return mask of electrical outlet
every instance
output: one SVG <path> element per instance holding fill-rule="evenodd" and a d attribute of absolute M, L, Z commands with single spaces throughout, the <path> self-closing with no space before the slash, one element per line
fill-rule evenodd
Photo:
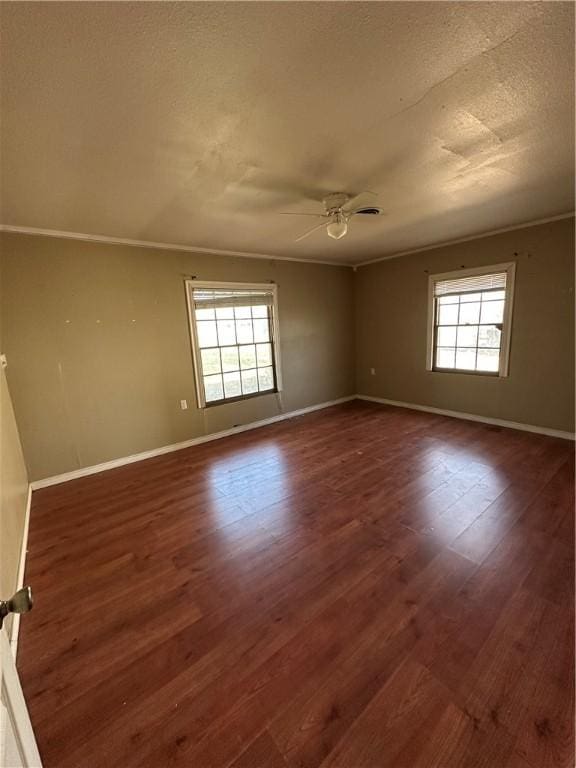
<path fill-rule="evenodd" d="M 376 374 L 376 369 L 374 368 L 370 368 L 370 375 L 375 376 Z"/>
<path fill-rule="evenodd" d="M 180 402 L 180 406 L 182 410 L 186 410 L 188 407 L 187 400 L 185 399 L 181 399 Z"/>

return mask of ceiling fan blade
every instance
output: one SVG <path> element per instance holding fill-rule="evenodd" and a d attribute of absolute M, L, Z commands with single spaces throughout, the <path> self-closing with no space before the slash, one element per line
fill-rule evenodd
<path fill-rule="evenodd" d="M 366 207 L 367 206 L 374 203 L 374 199 L 377 197 L 377 193 L 373 191 L 369 190 L 365 190 L 354 195 L 348 199 L 343 209 L 344 209 L 346 213 L 351 213 L 350 208 L 351 205 L 354 204 L 354 210 L 364 206 L 359 204 L 360 199 L 365 196 L 370 196 L 370 201 L 365 203 Z"/>
<path fill-rule="evenodd" d="M 288 215 L 309 216 L 320 217 L 324 217 L 328 214 L 323 213 L 301 212 L 296 211 L 292 212 L 275 212 L 279 215 Z"/>
<path fill-rule="evenodd" d="M 329 222 L 324 222 L 320 224 L 319 224 L 307 231 L 302 235 L 297 238 L 296 238 L 294 242 L 299 242 L 307 237 L 317 230 L 323 228 L 327 226 Z"/>
<path fill-rule="evenodd" d="M 348 218 L 350 218 L 355 215 L 362 214 L 368 209 L 373 209 L 366 213 L 365 218 L 376 217 L 384 215 L 384 210 L 383 212 L 380 208 L 378 213 L 372 212 L 377 209 L 377 206 L 364 205 L 356 208 L 352 210 L 344 212 Z"/>

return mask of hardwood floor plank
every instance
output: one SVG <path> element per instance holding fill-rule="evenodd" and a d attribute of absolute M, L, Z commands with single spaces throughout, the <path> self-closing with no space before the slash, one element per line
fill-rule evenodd
<path fill-rule="evenodd" d="M 574 446 L 566 441 L 364 402 L 355 402 L 34 492 L 26 578 L 35 590 L 36 606 L 21 625 L 19 658 L 21 678 L 46 768 L 317 768 L 321 765 L 354 768 L 474 768 L 570 768 L 573 745 Z"/>
<path fill-rule="evenodd" d="M 411 765 L 407 760 L 408 751 L 413 752 L 414 742 L 427 740 L 429 731 L 435 727 L 450 703 L 450 695 L 425 668 L 408 658 L 397 669 L 392 677 L 350 729 L 346 737 L 322 764 L 322 768 L 375 768 L 393 768 Z"/>
<path fill-rule="evenodd" d="M 420 642 L 426 642 L 433 631 L 438 614 L 429 608 L 434 601 L 448 600 L 451 592 L 455 593 L 475 565 L 446 551 L 437 557 L 421 573 L 406 584 L 398 580 L 401 589 L 394 591 L 386 584 L 378 602 L 377 619 L 365 633 L 358 632 L 356 641 L 347 653 L 337 659 L 336 667 L 323 680 L 315 676 L 296 695 L 287 711 L 275 718 L 269 728 L 289 764 L 303 768 L 319 765 L 337 743 L 409 652 Z"/>
<path fill-rule="evenodd" d="M 269 734 L 265 731 L 231 764 L 231 768 L 288 768 L 283 758 Z"/>

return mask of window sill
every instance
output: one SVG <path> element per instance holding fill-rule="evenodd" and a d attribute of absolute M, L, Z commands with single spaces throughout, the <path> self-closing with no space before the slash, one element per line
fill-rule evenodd
<path fill-rule="evenodd" d="M 206 402 L 203 408 L 212 408 L 218 406 L 226 405 L 232 403 L 236 403 L 278 393 L 278 388 L 272 389 L 250 394 L 244 395 L 232 398 L 227 398 L 220 400 L 210 402 Z"/>
<path fill-rule="evenodd" d="M 455 374 L 492 379 L 503 379 L 508 377 L 508 374 L 501 374 L 498 372 L 491 372 L 473 371 L 462 369 L 447 369 L 429 368 L 425 371 L 430 374 L 444 374 L 453 375 Z"/>

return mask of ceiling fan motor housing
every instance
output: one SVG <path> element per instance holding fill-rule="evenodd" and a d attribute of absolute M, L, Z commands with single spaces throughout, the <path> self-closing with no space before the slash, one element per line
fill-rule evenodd
<path fill-rule="evenodd" d="M 347 202 L 351 199 L 349 195 L 345 193 L 332 193 L 326 197 L 323 201 L 327 212 L 331 214 L 339 212 Z"/>

